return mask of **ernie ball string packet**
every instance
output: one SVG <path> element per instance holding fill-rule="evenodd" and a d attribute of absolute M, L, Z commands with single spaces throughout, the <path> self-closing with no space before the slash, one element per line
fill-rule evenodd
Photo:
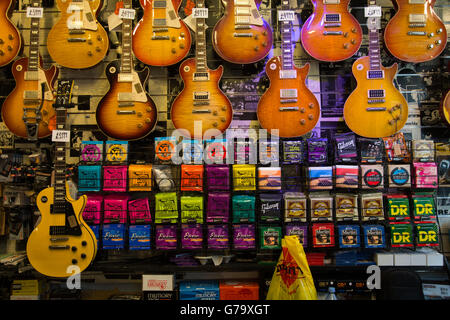
<path fill-rule="evenodd" d="M 131 164 L 128 168 L 128 180 L 129 178 L 128 187 L 129 191 L 152 191 L 152 165 Z"/>
<path fill-rule="evenodd" d="M 220 222 L 227 223 L 229 220 L 230 198 L 230 194 L 228 193 L 211 192 L 207 194 L 207 199 L 206 222 Z"/>
<path fill-rule="evenodd" d="M 103 166 L 103 191 L 127 192 L 127 176 L 128 166 Z"/>
<path fill-rule="evenodd" d="M 97 192 L 101 190 L 101 168 L 103 167 L 97 165 L 91 166 L 80 165 L 78 168 L 78 192 L 94 191 L 98 191 Z"/>
<path fill-rule="evenodd" d="M 256 190 L 256 169 L 255 165 L 247 165 L 233 165 L 233 185 L 235 191 L 251 191 Z"/>
<path fill-rule="evenodd" d="M 181 196 L 180 200 L 181 216 L 181 223 L 203 223 L 203 196 Z"/>
<path fill-rule="evenodd" d="M 204 169 L 203 165 L 181 165 L 181 191 L 203 191 L 203 175 Z"/>
<path fill-rule="evenodd" d="M 229 184 L 230 176 L 230 170 L 228 165 L 205 165 L 206 179 L 207 182 L 206 187 L 209 191 L 228 191 L 230 188 L 230 182 Z"/>
<path fill-rule="evenodd" d="M 85 207 L 82 214 L 83 219 L 86 223 L 91 224 L 100 224 L 101 220 L 102 207 L 103 201 L 103 195 L 91 194 L 87 194 L 87 199 Z"/>
<path fill-rule="evenodd" d="M 232 203 L 233 223 L 246 222 L 255 222 L 255 205 L 256 201 L 255 196 L 251 195 L 234 195 L 232 198 Z"/>
<path fill-rule="evenodd" d="M 141 199 L 130 200 L 128 203 L 128 209 L 130 220 L 130 224 L 147 223 L 151 223 L 152 221 L 150 210 L 149 202 L 148 198 L 139 198 Z"/>
<path fill-rule="evenodd" d="M 178 202 L 176 193 L 156 193 L 155 196 L 155 223 L 177 223 L 178 217 Z"/>
<path fill-rule="evenodd" d="M 111 223 L 127 223 L 127 207 L 129 196 L 126 194 L 113 194 L 104 196 L 104 224 Z"/>

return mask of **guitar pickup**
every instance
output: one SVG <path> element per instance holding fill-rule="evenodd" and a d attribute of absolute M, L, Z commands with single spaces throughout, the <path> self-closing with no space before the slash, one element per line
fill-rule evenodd
<path fill-rule="evenodd" d="M 283 104 L 284 103 L 296 103 L 297 101 L 297 99 L 286 99 L 279 101 Z"/>
<path fill-rule="evenodd" d="M 326 28 L 341 27 L 341 23 L 325 23 L 324 26 Z"/>
<path fill-rule="evenodd" d="M 117 111 L 117 114 L 120 115 L 131 115 L 136 114 L 136 111 L 134 110 L 121 110 Z"/>
<path fill-rule="evenodd" d="M 281 99 L 286 98 L 296 98 L 297 96 L 297 89 L 280 89 L 280 97 Z"/>
<path fill-rule="evenodd" d="M 248 16 L 235 16 L 235 24 L 245 24 L 249 25 L 250 23 L 250 17 Z"/>
<path fill-rule="evenodd" d="M 154 28 L 153 31 L 155 33 L 164 32 L 168 32 L 168 28 Z"/>
<path fill-rule="evenodd" d="M 299 109 L 299 107 L 297 106 L 293 106 L 291 107 L 279 107 L 279 111 L 298 111 Z"/>
<path fill-rule="evenodd" d="M 85 31 L 81 29 L 70 29 L 69 32 L 70 35 L 74 35 L 73 34 L 77 35 L 81 34 L 85 34 Z"/>
<path fill-rule="evenodd" d="M 382 111 L 386 111 L 386 108 L 384 107 L 370 107 L 366 108 L 366 111 L 372 112 L 376 111 L 374 112 Z"/>
<path fill-rule="evenodd" d="M 325 31 L 324 30 L 323 35 L 341 35 L 344 33 L 341 31 Z"/>
<path fill-rule="evenodd" d="M 153 26 L 166 26 L 166 19 L 153 19 Z"/>
<path fill-rule="evenodd" d="M 23 95 L 23 99 L 26 100 L 40 100 L 40 98 L 39 91 L 24 91 Z"/>
<path fill-rule="evenodd" d="M 234 5 L 237 6 L 250 6 L 250 4 L 249 0 L 234 0 Z"/>
<path fill-rule="evenodd" d="M 133 80 L 133 75 L 130 73 L 119 73 L 118 78 L 118 82 L 132 82 Z"/>
<path fill-rule="evenodd" d="M 50 245 L 49 248 L 51 250 L 69 250 L 70 248 L 70 246 L 68 245 Z"/>
<path fill-rule="evenodd" d="M 192 113 L 195 114 L 202 114 L 211 113 L 211 110 L 207 109 L 202 109 L 204 110 L 193 110 Z"/>
<path fill-rule="evenodd" d="M 195 92 L 194 91 L 193 96 L 194 101 L 197 100 L 209 100 L 210 96 L 209 92 Z"/>
<path fill-rule="evenodd" d="M 385 99 L 369 99 L 368 102 L 368 104 L 372 104 L 383 103 L 385 102 Z"/>
<path fill-rule="evenodd" d="M 324 21 L 326 23 L 334 23 L 341 22 L 341 18 L 340 14 L 325 14 Z"/>
<path fill-rule="evenodd" d="M 24 80 L 27 81 L 38 81 L 39 79 L 39 72 L 37 71 L 25 71 L 24 76 Z"/>
<path fill-rule="evenodd" d="M 168 36 L 152 36 L 152 38 L 150 39 L 155 40 L 170 40 L 170 37 Z"/>
<path fill-rule="evenodd" d="M 417 36 L 426 36 L 426 32 L 424 31 L 410 31 L 406 34 L 408 35 Z"/>
<path fill-rule="evenodd" d="M 248 37 L 252 38 L 253 37 L 253 33 L 234 33 L 233 36 L 236 37 Z"/>
<path fill-rule="evenodd" d="M 153 8 L 166 8 L 166 1 L 160 0 L 156 0 L 158 1 L 154 1 L 153 4 Z"/>
<path fill-rule="evenodd" d="M 425 4 L 425 1 L 427 0 L 409 0 L 409 4 Z"/>
<path fill-rule="evenodd" d="M 245 8 L 241 7 L 237 7 L 236 9 L 235 7 L 235 15 L 240 15 L 249 16 L 251 13 L 249 8 L 243 7 Z"/>
<path fill-rule="evenodd" d="M 426 21 L 426 18 L 424 14 L 409 14 L 409 23 L 423 23 L 423 25 Z"/>
<path fill-rule="evenodd" d="M 209 73 L 207 72 L 197 72 L 193 74 L 193 81 L 208 81 L 210 78 Z"/>
<path fill-rule="evenodd" d="M 327 5 L 330 4 L 340 4 L 340 0 L 323 0 L 323 4 Z"/>
<path fill-rule="evenodd" d="M 295 79 L 297 77 L 297 73 L 295 69 L 291 69 L 293 70 L 280 70 L 279 75 L 280 79 Z"/>
<path fill-rule="evenodd" d="M 377 89 L 379 90 L 368 90 L 368 98 L 371 99 L 385 98 L 385 90 L 381 89 Z"/>
<path fill-rule="evenodd" d="M 129 92 L 120 92 L 118 95 L 118 102 L 128 102 L 133 101 L 133 94 Z"/>
<path fill-rule="evenodd" d="M 68 40 L 68 42 L 86 42 L 86 39 L 82 38 L 70 38 L 66 40 Z"/>
<path fill-rule="evenodd" d="M 367 71 L 367 79 L 384 79 L 384 71 L 382 70 L 377 70 L 373 71 Z"/>

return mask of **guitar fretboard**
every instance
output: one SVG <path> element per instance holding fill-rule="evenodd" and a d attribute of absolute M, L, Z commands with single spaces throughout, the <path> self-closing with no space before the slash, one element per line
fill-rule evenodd
<path fill-rule="evenodd" d="M 66 172 L 66 142 L 56 142 L 55 157 L 54 165 L 55 167 L 55 173 L 54 196 L 54 201 L 55 209 L 60 208 L 64 208 L 65 204 L 66 184 L 65 186 Z M 67 111 L 64 107 L 62 108 L 56 108 L 56 128 L 59 130 L 66 130 L 66 123 Z"/>
<path fill-rule="evenodd" d="M 380 53 L 379 36 L 379 32 L 377 28 L 373 27 L 368 29 L 369 37 L 369 50 L 370 66 L 370 70 L 381 70 L 381 57 Z M 369 0 L 368 2 L 368 6 L 374 6 L 376 5 L 376 1 L 374 0 Z"/>
<path fill-rule="evenodd" d="M 207 67 L 206 44 L 206 37 L 205 33 L 206 29 L 206 19 L 202 18 L 196 18 L 196 31 L 195 36 L 196 46 L 195 50 L 196 72 L 207 72 Z M 205 8 L 205 0 L 196 0 L 196 8 Z"/>
<path fill-rule="evenodd" d="M 30 43 L 29 48 L 28 71 L 38 71 L 39 65 L 39 54 L 40 32 L 40 18 L 31 18 L 30 26 Z M 40 7 L 40 0 L 31 0 L 31 7 Z"/>
<path fill-rule="evenodd" d="M 121 68 L 121 73 L 131 73 L 133 70 L 133 66 L 132 43 L 132 19 L 123 19 L 122 30 L 122 45 Z M 132 9 L 132 0 L 124 0 L 124 9 Z"/>
<path fill-rule="evenodd" d="M 281 27 L 280 34 L 281 32 L 281 45 L 282 55 L 281 53 L 282 61 L 282 70 L 289 70 L 293 69 L 293 53 L 292 36 L 291 32 L 292 28 L 292 21 L 281 21 L 280 27 Z M 289 0 L 282 0 L 282 4 L 281 6 L 282 10 L 290 10 L 289 4 Z"/>

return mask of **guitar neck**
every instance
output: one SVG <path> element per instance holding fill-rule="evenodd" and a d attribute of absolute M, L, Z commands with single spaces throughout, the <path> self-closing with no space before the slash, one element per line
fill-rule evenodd
<path fill-rule="evenodd" d="M 65 204 L 66 184 L 65 185 L 66 173 L 66 142 L 56 142 L 55 160 L 54 162 L 55 170 L 54 199 L 55 207 L 64 208 Z M 67 110 L 64 108 L 56 108 L 56 128 L 59 130 L 66 130 L 66 124 Z"/>
<path fill-rule="evenodd" d="M 30 43 L 29 48 L 28 71 L 38 71 L 39 65 L 39 55 L 40 33 L 40 18 L 31 18 L 30 29 Z M 40 0 L 31 0 L 31 6 L 36 8 L 41 6 Z"/>
<path fill-rule="evenodd" d="M 379 36 L 379 32 L 377 28 L 369 28 L 368 32 L 369 34 L 369 47 L 370 69 L 374 71 L 381 70 L 381 58 L 380 51 Z M 375 6 L 376 4 L 376 0 L 369 0 L 368 2 L 368 6 Z"/>
<path fill-rule="evenodd" d="M 132 19 L 123 19 L 122 30 L 122 45 L 121 68 L 121 73 L 132 73 L 133 69 L 133 65 L 132 42 Z M 132 0 L 124 0 L 123 3 L 125 9 L 132 9 Z"/>
<path fill-rule="evenodd" d="M 292 21 L 281 21 L 281 46 L 282 70 L 292 70 L 294 65 L 293 60 L 293 55 L 292 32 L 291 34 L 292 26 Z M 290 10 L 289 4 L 289 0 L 282 0 L 282 4 L 281 6 L 282 10 Z"/>
<path fill-rule="evenodd" d="M 207 72 L 207 67 L 206 44 L 206 37 L 205 33 L 206 29 L 206 19 L 202 18 L 196 18 L 196 30 L 195 37 L 196 45 L 195 52 L 196 72 Z M 196 0 L 196 8 L 205 8 L 205 0 Z"/>

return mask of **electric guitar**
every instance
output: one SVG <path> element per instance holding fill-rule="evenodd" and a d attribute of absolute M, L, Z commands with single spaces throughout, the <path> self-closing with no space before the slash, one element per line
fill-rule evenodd
<path fill-rule="evenodd" d="M 385 44 L 390 53 L 400 60 L 416 63 L 432 60 L 441 54 L 446 47 L 447 39 L 447 32 L 445 26 L 433 9 L 436 0 L 392 0 L 397 11 L 395 15 L 391 18 L 386 27 L 384 33 Z"/>
<path fill-rule="evenodd" d="M 443 98 L 442 98 L 440 110 L 441 116 L 444 121 L 445 124 L 450 125 L 450 91 L 449 89 Z"/>
<path fill-rule="evenodd" d="M 58 64 L 64 67 L 75 69 L 85 69 L 96 65 L 104 59 L 109 48 L 109 42 L 107 33 L 98 21 L 96 16 L 103 0 L 57 0 L 57 5 L 62 14 L 57 22 L 51 29 L 48 35 L 47 42 L 48 51 L 52 59 Z"/>
<path fill-rule="evenodd" d="M 269 131 L 274 130 L 278 130 L 278 134 L 274 132 L 272 134 L 282 137 L 297 137 L 305 134 L 311 131 L 316 125 L 320 116 L 320 107 L 316 98 L 313 94 L 307 87 L 305 83 L 309 70 L 309 64 L 305 64 L 302 68 L 297 68 L 294 64 L 293 56 L 294 52 L 294 46 L 292 38 L 292 31 L 293 27 L 291 21 L 281 21 L 281 56 L 271 58 L 267 63 L 265 69 L 267 75 L 270 81 L 270 86 L 266 92 L 262 95 L 258 103 L 257 110 L 257 115 L 261 127 Z M 289 10 L 289 0 L 282 0 L 282 10 Z"/>
<path fill-rule="evenodd" d="M 224 15 L 216 24 L 213 30 L 213 45 L 215 50 L 220 57 L 227 61 L 238 64 L 245 64 L 254 63 L 262 59 L 268 54 L 272 47 L 273 41 L 273 36 L 271 28 L 267 22 L 263 19 L 258 10 L 262 0 L 222 0 L 225 7 L 225 11 Z"/>
<path fill-rule="evenodd" d="M 398 68 L 396 63 L 388 68 L 382 67 L 380 53 L 378 25 L 379 18 L 368 18 L 369 46 L 369 56 L 361 57 L 354 62 L 352 68 L 352 72 L 357 81 L 357 86 L 347 99 L 344 105 L 344 119 L 348 127 L 357 134 L 364 137 L 375 138 L 379 138 L 392 135 L 399 131 L 406 123 L 408 116 L 408 108 L 406 100 L 400 92 L 394 86 L 393 81 Z M 369 0 L 369 5 L 375 5 L 375 0 Z"/>
<path fill-rule="evenodd" d="M 136 140 L 147 136 L 155 127 L 157 120 L 157 110 L 153 101 L 143 88 L 148 78 L 149 72 L 148 66 L 140 72 L 136 72 L 133 65 L 132 40 L 132 20 L 128 19 L 124 19 L 122 26 L 122 54 L 120 62 L 116 61 L 110 63 L 106 68 L 106 74 L 110 83 L 110 88 L 106 95 L 102 98 L 98 105 L 96 112 L 96 117 L 97 123 L 102 132 L 109 137 L 120 140 Z M 131 9 L 131 0 L 124 0 L 124 8 Z"/>
<path fill-rule="evenodd" d="M 37 197 L 37 205 L 41 215 L 41 220 L 29 236 L 26 248 L 28 259 L 32 266 L 41 274 L 52 277 L 68 277 L 75 273 L 81 272 L 87 268 L 95 258 L 97 250 L 97 241 L 93 232 L 83 219 L 82 214 L 88 197 L 84 195 L 77 200 L 72 199 L 69 192 L 69 187 L 66 181 L 66 165 L 65 161 L 66 147 L 66 142 L 56 142 L 55 159 L 55 181 L 54 186 L 42 190 Z M 66 108 L 70 103 L 73 81 L 59 81 L 55 106 L 57 115 L 56 126 L 58 130 L 67 130 L 66 123 L 67 112 Z"/>
<path fill-rule="evenodd" d="M 22 41 L 21 36 L 16 26 L 12 23 L 8 17 L 12 10 L 15 4 L 15 0 L 5 0 L 0 2 L 0 67 L 4 66 L 8 64 L 15 59 L 19 52 L 22 47 Z"/>
<path fill-rule="evenodd" d="M 191 45 L 191 34 L 185 23 L 181 20 L 177 13 L 181 4 L 181 0 L 140 0 L 140 4 L 144 10 L 143 18 L 138 22 L 133 32 L 133 50 L 136 58 L 148 65 L 157 66 L 167 66 L 175 64 L 183 59 L 189 52 Z"/>
<path fill-rule="evenodd" d="M 202 139 L 207 131 L 212 134 L 210 130 L 215 129 L 214 133 L 223 133 L 229 126 L 232 120 L 233 113 L 231 103 L 224 93 L 219 89 L 219 82 L 223 72 L 223 67 L 219 66 L 216 70 L 210 70 L 207 65 L 205 33 L 206 29 L 205 18 L 196 18 L 196 49 L 195 58 L 186 59 L 180 66 L 179 71 L 183 81 L 184 87 L 172 104 L 171 109 L 171 119 L 175 128 L 180 130 L 181 134 L 187 137 Z M 197 8 L 204 8 L 204 0 L 199 0 L 195 3 Z"/>
<path fill-rule="evenodd" d="M 5 100 L 2 107 L 2 118 L 9 130 L 17 136 L 31 140 L 36 140 L 50 135 L 55 117 L 55 112 L 52 105 L 54 101 L 53 86 L 58 74 L 58 69 L 54 66 L 47 70 L 43 70 L 39 53 L 40 35 L 40 18 L 31 18 L 30 31 L 30 41 L 28 58 L 22 58 L 14 62 L 12 66 L 12 72 L 16 83 L 15 87 Z M 31 0 L 31 6 L 36 7 L 40 7 L 40 0 Z"/>
<path fill-rule="evenodd" d="M 348 7 L 350 0 L 311 0 L 314 6 L 314 12 L 305 22 L 301 30 L 301 39 L 302 45 L 306 52 L 313 57 L 318 60 L 330 62 L 341 61 L 350 58 L 359 50 L 362 40 L 362 30 L 360 25 L 353 15 L 349 13 Z"/>

